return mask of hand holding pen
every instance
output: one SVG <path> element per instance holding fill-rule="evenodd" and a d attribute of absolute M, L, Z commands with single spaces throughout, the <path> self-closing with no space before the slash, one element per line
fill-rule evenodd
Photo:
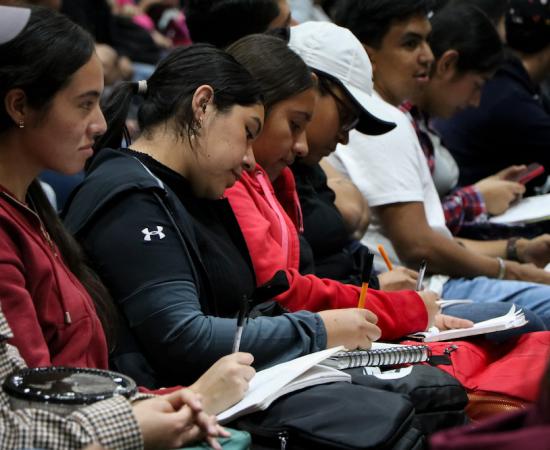
<path fill-rule="evenodd" d="M 245 318 L 248 316 L 249 307 L 249 303 L 247 295 L 243 295 L 240 306 L 237 321 L 237 327 L 233 342 L 232 353 L 235 353 L 239 351 L 242 334 L 243 331 Z"/>

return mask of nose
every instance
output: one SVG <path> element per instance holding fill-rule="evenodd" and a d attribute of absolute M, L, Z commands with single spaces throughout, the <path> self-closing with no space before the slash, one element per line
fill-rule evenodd
<path fill-rule="evenodd" d="M 104 134 L 107 130 L 107 124 L 104 116 L 98 104 L 97 108 L 96 113 L 91 122 L 89 128 L 90 134 L 95 138 Z"/>
<path fill-rule="evenodd" d="M 256 164 L 255 157 L 253 151 L 251 143 L 249 146 L 248 144 L 247 150 L 243 158 L 242 162 L 242 166 L 244 170 L 248 172 L 252 172 L 255 168 Z"/>
<path fill-rule="evenodd" d="M 300 133 L 300 134 L 295 141 L 292 150 L 295 155 L 302 158 L 308 155 L 308 151 L 307 136 L 305 130 Z"/>
<path fill-rule="evenodd" d="M 420 63 L 429 67 L 433 64 L 434 60 L 434 56 L 431 48 L 428 43 L 429 42 L 424 41 L 421 47 L 419 55 L 419 59 Z"/>

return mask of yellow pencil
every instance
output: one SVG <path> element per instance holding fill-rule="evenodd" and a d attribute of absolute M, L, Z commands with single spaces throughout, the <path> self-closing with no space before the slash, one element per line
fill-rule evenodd
<path fill-rule="evenodd" d="M 368 289 L 369 281 L 371 275 L 373 264 L 374 255 L 370 253 L 363 254 L 362 268 L 362 283 L 360 295 L 358 303 L 358 308 L 365 309 L 366 297 Z"/>
<path fill-rule="evenodd" d="M 383 258 L 387 267 L 389 271 L 392 271 L 393 269 L 392 263 L 391 262 L 382 244 L 381 244 L 377 247 L 379 252 Z"/>
<path fill-rule="evenodd" d="M 361 288 L 360 296 L 359 299 L 358 304 L 358 308 L 363 309 L 365 308 L 366 296 L 368 289 L 368 282 L 363 282 Z"/>

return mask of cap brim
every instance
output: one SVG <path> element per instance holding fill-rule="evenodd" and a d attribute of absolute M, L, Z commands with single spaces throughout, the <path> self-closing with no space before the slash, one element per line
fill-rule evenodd
<path fill-rule="evenodd" d="M 379 135 L 384 134 L 392 130 L 396 127 L 396 124 L 390 120 L 384 118 L 385 114 L 380 109 L 380 108 L 371 96 L 359 89 L 341 82 L 340 84 L 348 93 L 358 108 L 361 112 L 356 130 L 367 135 Z"/>
<path fill-rule="evenodd" d="M 0 6 L 0 45 L 11 40 L 17 36 L 25 27 L 30 17 L 30 9 L 28 8 Z"/>

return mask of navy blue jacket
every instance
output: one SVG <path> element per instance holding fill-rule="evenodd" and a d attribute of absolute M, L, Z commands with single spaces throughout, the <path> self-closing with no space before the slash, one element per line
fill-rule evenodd
<path fill-rule="evenodd" d="M 148 157 L 124 150 L 103 149 L 94 160 L 83 183 L 73 197 L 66 214 L 65 223 L 83 245 L 95 268 L 110 291 L 122 313 L 121 338 L 113 359 L 115 368 L 135 378 L 138 383 L 151 388 L 192 382 L 222 356 L 231 352 L 240 297 L 253 294 L 255 282 L 245 244 L 227 200 L 213 201 L 196 199 L 184 178 Z M 240 350 L 250 352 L 255 356 L 254 366 L 259 369 L 326 348 L 326 331 L 318 314 L 303 312 L 250 319 L 244 329 Z M 232 264 L 220 264 L 229 253 Z M 221 228 L 231 230 L 223 235 Z"/>

